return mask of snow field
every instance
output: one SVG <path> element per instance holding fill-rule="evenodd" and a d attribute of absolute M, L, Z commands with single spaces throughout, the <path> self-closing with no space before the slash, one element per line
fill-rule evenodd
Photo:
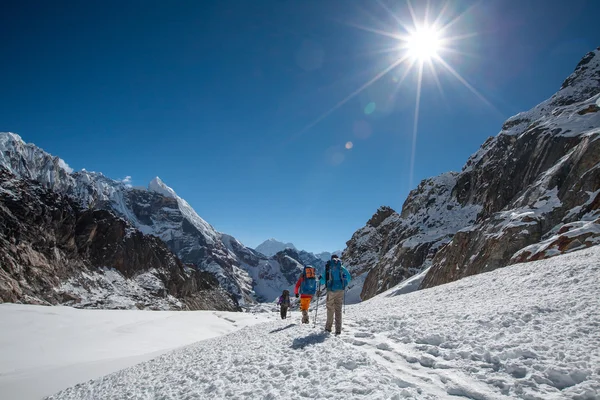
<path fill-rule="evenodd" d="M 600 399 L 600 245 L 551 259 L 516 265 L 430 289 L 392 297 L 382 295 L 363 303 L 347 307 L 342 335 L 335 337 L 322 332 L 325 316 L 322 298 L 317 326 L 310 325 L 300 325 L 299 313 L 292 313 L 292 318 L 247 327 L 228 335 L 203 341 L 93 381 L 75 386 L 54 395 L 50 399 L 81 399 L 100 398 L 123 399 L 245 399 L 314 398 L 349 399 L 450 399 L 463 398 L 480 400 L 518 398 L 531 400 L 573 399 L 577 400 Z"/>
<path fill-rule="evenodd" d="M 67 307 L 0 304 L 0 318 L 2 328 L 0 332 L 0 399 L 13 400 L 38 399 L 75 384 L 99 377 L 153 358 L 178 347 L 209 338 L 226 334 L 249 325 L 269 320 L 270 314 L 198 311 L 175 312 L 171 311 L 107 310 L 84 310 Z"/>

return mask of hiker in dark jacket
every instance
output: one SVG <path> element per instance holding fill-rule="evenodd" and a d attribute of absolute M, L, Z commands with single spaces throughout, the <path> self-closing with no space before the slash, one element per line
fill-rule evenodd
<path fill-rule="evenodd" d="M 287 318 L 287 312 L 290 305 L 290 301 L 289 290 L 284 290 L 278 300 L 278 305 L 280 305 L 280 310 L 282 320 Z"/>

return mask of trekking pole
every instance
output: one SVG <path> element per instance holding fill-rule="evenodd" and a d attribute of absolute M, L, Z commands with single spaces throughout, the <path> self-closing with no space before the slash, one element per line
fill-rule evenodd
<path fill-rule="evenodd" d="M 345 300 L 347 288 L 346 279 L 345 281 L 345 277 L 346 276 L 342 277 L 343 286 L 344 286 L 343 304 L 343 314 L 345 314 L 345 307 L 346 303 Z"/>
<path fill-rule="evenodd" d="M 319 283 L 317 291 L 318 292 L 317 299 L 316 308 L 315 310 L 314 325 L 316 328 L 317 316 L 318 312 L 318 308 L 320 296 L 320 289 L 321 285 L 319 280 Z"/>

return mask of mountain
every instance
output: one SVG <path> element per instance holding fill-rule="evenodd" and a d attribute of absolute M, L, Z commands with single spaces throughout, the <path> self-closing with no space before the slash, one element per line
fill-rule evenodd
<path fill-rule="evenodd" d="M 323 252 L 315 254 L 315 256 L 325 262 L 331 259 L 331 256 L 334 254 L 338 256 L 338 257 L 342 255 L 342 251 L 340 250 L 336 250 L 338 251 L 330 252 Z"/>
<path fill-rule="evenodd" d="M 342 251 L 336 251 L 332 253 L 328 252 L 314 253 L 303 250 L 299 250 L 291 243 L 284 243 L 272 238 L 262 243 L 254 249 L 255 250 L 269 257 L 274 257 L 277 253 L 291 249 L 296 251 L 294 252 L 288 253 L 304 265 L 312 265 L 318 267 L 323 267 L 325 262 L 329 260 L 334 253 L 341 257 Z"/>
<path fill-rule="evenodd" d="M 291 243 L 284 243 L 272 238 L 265 241 L 256 247 L 255 250 L 265 255 L 270 257 L 283 250 L 287 248 L 296 249 L 296 247 Z"/>
<path fill-rule="evenodd" d="M 381 207 L 363 228 L 354 233 L 343 255 L 344 261 L 358 273 L 367 274 L 361 292 L 361 299 L 367 299 L 426 269 L 420 287 L 427 288 L 516 263 L 544 258 L 588 247 L 600 243 L 600 131 L 600 48 L 586 54 L 555 95 L 532 109 L 509 118 L 498 135 L 490 138 L 467 161 L 461 172 L 450 172 L 423 181 L 408 195 L 400 213 L 388 207 Z"/>
<path fill-rule="evenodd" d="M 223 234 L 223 241 L 231 252 L 235 255 L 240 262 L 240 268 L 248 272 L 250 278 L 253 283 L 257 301 L 264 302 L 273 302 L 279 297 L 284 289 L 291 290 L 296 281 L 297 277 L 303 268 L 302 264 L 296 259 L 276 256 L 269 257 L 255 250 L 246 247 L 232 236 Z"/>
<path fill-rule="evenodd" d="M 237 303 L 242 305 L 260 300 L 272 300 L 276 292 L 281 293 L 281 286 L 288 287 L 290 283 L 284 279 L 285 272 L 276 262 L 246 247 L 230 236 L 217 231 L 197 214 L 190 205 L 158 177 L 152 180 L 147 188 L 134 188 L 121 181 L 111 179 L 100 173 L 85 171 L 74 172 L 62 159 L 51 155 L 34 145 L 25 143 L 18 135 L 11 133 L 0 133 L 0 165 L 18 177 L 39 182 L 45 187 L 72 198 L 83 208 L 107 210 L 113 212 L 143 233 L 159 237 L 186 264 L 194 265 L 197 269 L 214 274 L 224 289 L 233 295 Z M 261 282 L 265 275 L 273 278 L 271 282 Z"/>
<path fill-rule="evenodd" d="M 209 273 L 197 271 L 186 266 L 157 237 L 144 235 L 125 221 L 106 210 L 83 209 L 69 197 L 45 188 L 38 182 L 19 178 L 0 166 L 0 281 L 0 302 L 21 302 L 39 304 L 63 304 L 86 308 L 183 309 L 208 309 L 237 310 L 237 305 L 230 295 L 221 289 L 216 279 Z"/>

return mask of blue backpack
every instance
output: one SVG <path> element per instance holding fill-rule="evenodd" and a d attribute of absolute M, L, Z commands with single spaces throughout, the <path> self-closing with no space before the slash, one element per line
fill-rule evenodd
<path fill-rule="evenodd" d="M 336 258 L 331 260 L 327 262 L 326 267 L 326 285 L 327 289 L 334 291 L 344 290 L 348 283 L 346 280 L 342 270 L 342 261 Z"/>
<path fill-rule="evenodd" d="M 303 273 L 303 280 L 301 284 L 300 291 L 303 294 L 314 295 L 317 289 L 316 276 L 316 272 L 314 267 L 310 266 L 305 266 Z"/>

